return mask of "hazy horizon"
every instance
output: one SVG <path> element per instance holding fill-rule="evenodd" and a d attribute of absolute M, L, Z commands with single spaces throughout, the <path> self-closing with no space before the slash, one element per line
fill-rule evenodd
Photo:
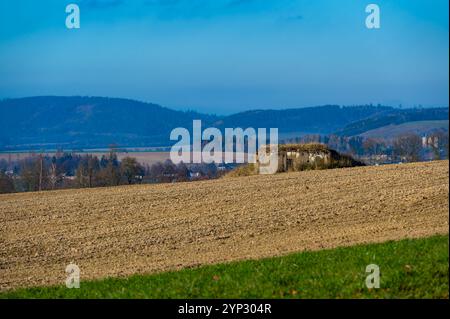
<path fill-rule="evenodd" d="M 381 29 L 371 31 L 365 27 L 367 1 L 356 0 L 332 1 L 281 0 L 273 1 L 251 0 L 140 0 L 132 1 L 115 0 L 45 1 L 20 0 L 0 3 L 0 98 L 13 98 L 31 96 L 98 96 L 127 98 L 161 105 L 173 109 L 223 115 L 256 109 L 284 109 L 325 105 L 363 105 L 367 104 L 412 107 L 448 107 L 449 81 L 448 1 L 402 0 L 376 0 L 381 10 Z M 81 29 L 69 31 L 65 26 L 65 6 L 72 2 L 79 4 L 81 12 Z"/>
<path fill-rule="evenodd" d="M 132 100 L 138 102 L 158 105 L 162 107 L 167 108 L 172 110 L 188 112 L 188 111 L 192 111 L 205 114 L 221 116 L 226 116 L 244 112 L 264 110 L 264 111 L 271 110 L 283 110 L 294 109 L 311 108 L 328 106 L 333 105 L 344 107 L 372 106 L 378 106 L 391 107 L 397 109 L 431 108 L 449 108 L 449 105 L 426 106 L 420 105 L 386 105 L 382 104 L 366 103 L 349 105 L 345 105 L 334 103 L 329 104 L 313 105 L 309 105 L 293 107 L 268 107 L 262 108 L 258 107 L 248 108 L 244 108 L 236 112 L 223 113 L 215 112 L 211 112 L 198 110 L 194 107 L 170 107 L 154 101 L 148 101 L 140 99 L 135 99 L 127 97 L 113 96 L 91 96 L 69 95 L 65 96 L 51 95 L 43 95 L 41 96 L 36 96 L 6 97 L 0 97 L 0 100 L 15 99 L 40 98 L 45 97 L 64 97 L 71 98 L 75 97 L 94 98 L 108 98 L 115 99 Z"/>

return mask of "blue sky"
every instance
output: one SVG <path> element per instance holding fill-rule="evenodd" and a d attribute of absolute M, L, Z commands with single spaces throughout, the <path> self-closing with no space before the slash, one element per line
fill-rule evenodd
<path fill-rule="evenodd" d="M 42 95 L 79 95 L 125 97 L 151 102 L 178 109 L 193 109 L 204 112 L 226 114 L 251 109 L 300 107 L 328 104 L 344 105 L 378 103 L 396 106 L 448 106 L 449 86 L 448 0 L 442 0 L 338 0 L 51 0 L 2 0 L 0 4 L 0 98 Z M 65 26 L 65 5 L 77 2 L 81 11 L 81 30 L 68 30 Z M 381 11 L 381 30 L 370 30 L 365 27 L 365 6 L 370 3 L 379 4 Z"/>

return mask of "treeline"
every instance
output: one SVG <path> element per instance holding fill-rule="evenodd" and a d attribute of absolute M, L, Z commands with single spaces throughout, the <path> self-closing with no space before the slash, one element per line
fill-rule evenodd
<path fill-rule="evenodd" d="M 104 155 L 100 158 L 94 155 L 82 155 L 70 153 L 58 153 L 53 156 L 35 154 L 23 159 L 12 161 L 0 159 L 0 193 L 6 193 L 50 190 L 72 188 L 102 187 L 146 183 L 167 183 L 216 178 L 221 174 L 215 164 L 205 164 L 187 165 L 183 163 L 176 165 L 169 160 L 162 163 L 158 162 L 152 165 L 142 165 L 135 158 L 126 157 L 119 161 L 115 152 L 111 151 L 108 155 Z"/>
<path fill-rule="evenodd" d="M 375 164 L 377 158 L 381 161 L 386 163 L 401 162 L 413 162 L 425 160 L 434 160 L 447 159 L 449 154 L 449 142 L 448 131 L 442 130 L 437 130 L 425 136 L 421 136 L 412 133 L 408 134 L 404 134 L 391 139 L 379 138 L 368 138 L 360 136 L 354 136 L 350 137 L 335 135 L 321 135 L 315 134 L 287 139 L 281 142 L 282 144 L 287 143 L 321 143 L 326 145 L 331 149 L 335 150 L 343 154 L 347 154 L 357 159 L 365 160 L 369 164 Z"/>
<path fill-rule="evenodd" d="M 174 164 L 169 160 L 151 165 L 141 165 L 135 158 L 126 157 L 119 161 L 115 150 L 111 149 L 109 154 L 98 157 L 94 155 L 82 155 L 74 153 L 57 152 L 54 156 L 35 154 L 23 159 L 11 160 L 0 159 L 0 193 L 36 191 L 72 188 L 99 187 L 144 183 L 168 183 L 217 178 L 233 167 L 218 166 L 214 164 Z M 309 135 L 283 140 L 279 144 L 296 143 L 321 143 L 342 154 L 350 156 L 368 165 L 431 160 L 447 159 L 449 154 L 448 131 L 438 130 L 426 136 L 421 136 L 414 134 L 405 134 L 392 139 L 366 138 L 359 136 L 349 137 L 334 135 Z"/>

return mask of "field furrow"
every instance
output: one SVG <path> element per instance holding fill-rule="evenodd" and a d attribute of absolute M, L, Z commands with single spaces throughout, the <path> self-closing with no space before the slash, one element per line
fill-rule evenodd
<path fill-rule="evenodd" d="M 303 250 L 312 250 L 406 238 L 414 238 L 448 233 L 449 161 L 291 173 L 265 176 L 254 176 L 188 183 L 147 185 L 0 195 L 0 289 L 46 285 L 63 284 L 66 278 L 65 267 L 70 263 L 75 263 L 80 267 L 82 280 L 177 269 L 227 261 L 275 256 Z"/>

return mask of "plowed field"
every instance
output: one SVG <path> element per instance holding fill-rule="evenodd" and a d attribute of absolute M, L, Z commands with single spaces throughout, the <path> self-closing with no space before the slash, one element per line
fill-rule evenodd
<path fill-rule="evenodd" d="M 280 255 L 303 250 L 312 250 L 406 238 L 414 238 L 448 233 L 449 161 L 291 173 L 266 176 L 241 177 L 202 182 L 59 191 L 0 195 L 0 289 L 58 284 L 64 284 L 66 276 L 65 269 L 69 263 L 75 263 L 81 268 L 81 280 L 171 270 L 213 263 Z"/>

